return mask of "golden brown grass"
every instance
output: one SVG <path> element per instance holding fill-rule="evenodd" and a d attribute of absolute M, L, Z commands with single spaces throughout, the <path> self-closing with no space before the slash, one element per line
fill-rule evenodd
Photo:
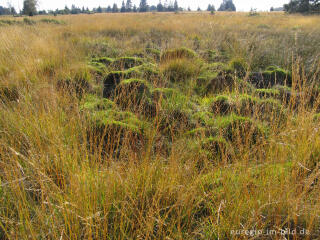
<path fill-rule="evenodd" d="M 78 69 L 87 69 L 87 62 L 92 55 L 124 56 L 142 49 L 148 44 L 158 45 L 163 49 L 183 46 L 194 48 L 196 36 L 200 43 L 200 52 L 209 49 L 223 49 L 232 56 L 245 58 L 253 68 L 273 63 L 293 69 L 293 78 L 298 90 L 309 92 L 309 87 L 304 84 L 307 80 L 318 81 L 318 58 L 320 37 L 318 16 L 291 16 L 278 13 L 249 17 L 245 13 L 191 14 L 111 14 L 63 16 L 57 18 L 65 21 L 67 25 L 50 25 L 41 23 L 31 26 L 12 26 L 0 27 L 0 86 L 17 85 L 20 96 L 19 103 L 1 103 L 0 111 L 0 239 L 255 239 L 244 234 L 236 236 L 230 233 L 234 230 L 304 228 L 310 230 L 310 235 L 294 235 L 291 239 L 315 239 L 319 237 L 320 192 L 318 183 L 319 173 L 320 145 L 319 122 L 314 120 L 315 109 L 309 109 L 303 101 L 298 110 L 289 111 L 284 124 L 279 128 L 277 123 L 280 119 L 275 118 L 268 137 L 250 146 L 242 143 L 249 140 L 236 140 L 231 163 L 225 155 L 220 161 L 207 158 L 199 149 L 200 138 L 172 137 L 170 154 L 164 154 L 159 136 L 159 124 L 161 116 L 157 116 L 146 134 L 148 139 L 140 150 L 130 149 L 133 139 L 127 138 L 118 159 L 88 150 L 88 144 L 93 144 L 93 140 L 87 137 L 88 121 L 80 114 L 78 99 L 56 89 L 57 82 Z M 267 239 L 284 239 L 281 235 L 263 236 Z M 256 113 L 257 119 L 262 114 Z"/>

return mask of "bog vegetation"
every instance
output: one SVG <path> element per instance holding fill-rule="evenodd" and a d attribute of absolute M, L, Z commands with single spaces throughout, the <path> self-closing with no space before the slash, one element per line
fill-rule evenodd
<path fill-rule="evenodd" d="M 316 16 L 296 16 L 277 13 L 249 16 L 245 13 L 226 13 L 136 14 L 132 13 L 66 16 L 44 19 L 40 16 L 22 21 L 1 17 L 0 27 L 0 239 L 247 239 L 251 237 L 244 234 L 234 235 L 235 230 L 275 230 L 283 233 L 283 229 L 307 230 L 308 234 L 261 236 L 250 236 L 270 239 L 315 239 L 319 237 L 320 192 L 319 183 L 320 140 L 319 127 L 320 111 L 319 86 L 320 18 Z"/>

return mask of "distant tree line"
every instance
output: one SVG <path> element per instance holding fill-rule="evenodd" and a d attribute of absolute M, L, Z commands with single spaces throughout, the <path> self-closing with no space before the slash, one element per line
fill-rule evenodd
<path fill-rule="evenodd" d="M 126 2 L 123 0 L 120 8 L 115 2 L 111 7 L 110 4 L 107 8 L 103 8 L 99 7 L 97 9 L 93 9 L 94 12 L 101 13 L 105 12 L 108 13 L 112 12 L 114 13 L 119 12 L 123 13 L 128 12 L 151 12 L 149 11 L 156 12 L 172 12 L 183 11 L 183 8 L 179 7 L 178 2 L 177 0 L 173 1 L 175 2 L 170 1 L 169 4 L 166 0 L 163 4 L 161 0 L 160 0 L 158 4 L 156 5 L 148 5 L 147 0 L 141 0 L 139 6 L 133 5 L 131 0 L 126 0 Z"/>
<path fill-rule="evenodd" d="M 16 15 L 17 13 L 14 7 L 8 7 L 6 8 L 2 6 L 0 6 L 0 15 Z"/>
<path fill-rule="evenodd" d="M 290 2 L 289 3 L 284 5 L 284 11 L 288 12 L 289 13 L 305 13 L 303 14 L 314 13 L 319 14 L 320 12 L 320 0 L 290 0 Z"/>
<path fill-rule="evenodd" d="M 122 12 L 120 13 L 133 12 L 173 12 L 184 11 L 184 8 L 179 7 L 178 0 L 163 0 L 159 0 L 159 3 L 156 5 L 149 5 L 146 0 L 140 0 L 140 4 L 137 6 L 132 4 L 132 0 L 123 0 L 121 6 L 119 6 L 115 3 L 106 7 L 102 7 L 100 6 L 91 10 L 88 8 L 83 7 L 81 8 L 73 5 L 69 9 L 66 5 L 64 9 L 59 9 L 46 11 L 46 10 L 37 11 L 38 0 L 24 0 L 23 8 L 20 14 L 31 16 L 38 14 L 40 15 L 53 14 L 51 15 L 80 14 L 103 13 L 115 13 Z M 234 5 L 232 0 L 223 0 L 223 2 L 218 10 L 219 11 L 236 11 L 235 5 Z M 5 8 L 0 6 L 0 15 L 13 15 L 17 14 L 16 10 L 12 7 Z M 213 4 L 209 4 L 207 10 L 208 11 L 215 12 L 215 7 Z M 187 11 L 191 11 L 190 7 L 188 7 Z M 201 11 L 200 6 L 197 11 Z"/>

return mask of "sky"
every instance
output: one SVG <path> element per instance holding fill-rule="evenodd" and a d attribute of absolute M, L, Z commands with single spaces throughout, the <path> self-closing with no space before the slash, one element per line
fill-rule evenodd
<path fill-rule="evenodd" d="M 88 7 L 91 9 L 98 6 L 105 7 L 114 3 L 114 2 L 121 6 L 122 0 L 59 0 L 39 0 L 39 9 L 53 10 L 57 8 L 61 9 L 62 8 L 67 5 L 70 8 L 72 4 L 74 4 L 79 7 Z M 276 7 L 280 7 L 284 4 L 289 2 L 289 0 L 232 0 L 236 6 L 238 11 L 248 11 L 252 8 L 255 8 L 259 11 L 264 11 L 269 10 L 271 6 Z M 217 9 L 220 5 L 223 0 L 178 0 L 179 6 L 186 8 L 190 6 L 192 10 L 196 10 L 199 6 L 202 9 L 206 9 L 209 4 L 214 4 Z M 17 10 L 21 9 L 23 4 L 23 0 L 0 0 L 0 5 L 5 6 L 9 3 L 14 6 Z M 149 5 L 154 5 L 158 4 L 159 0 L 147 0 Z M 133 4 L 139 5 L 140 0 L 132 0 Z M 162 0 L 163 4 L 166 0 Z M 169 2 L 171 1 L 167 0 Z"/>

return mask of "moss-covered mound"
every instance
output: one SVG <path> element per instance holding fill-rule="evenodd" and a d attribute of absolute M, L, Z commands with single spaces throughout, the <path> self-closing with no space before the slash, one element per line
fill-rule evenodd
<path fill-rule="evenodd" d="M 239 116 L 235 114 L 231 114 L 231 115 L 220 117 L 215 118 L 211 123 L 215 128 L 216 133 L 218 136 L 222 136 L 226 139 L 234 143 L 238 143 L 242 145 L 248 146 L 259 141 L 262 137 L 266 136 L 266 128 L 256 123 L 249 118 Z"/>
<path fill-rule="evenodd" d="M 99 98 L 98 96 L 91 94 L 89 94 L 84 97 L 81 102 L 80 109 L 82 111 L 91 111 L 91 112 L 95 111 L 108 110 L 116 107 L 115 103 L 108 99 L 104 98 Z"/>
<path fill-rule="evenodd" d="M 188 112 L 181 109 L 175 109 L 169 110 L 163 109 L 163 110 L 159 112 L 159 119 L 158 128 L 161 133 L 167 136 L 171 137 L 176 136 L 180 134 L 184 134 L 187 130 L 194 128 L 195 126 L 194 122 L 192 121 L 191 114 Z"/>
<path fill-rule="evenodd" d="M 174 91 L 171 89 L 158 89 L 159 92 L 160 90 L 163 97 L 158 99 L 159 111 L 159 128 L 162 133 L 166 135 L 173 135 L 183 133 L 195 127 L 195 123 L 192 117 L 193 108 L 192 101 L 182 93 L 178 90 Z"/>
<path fill-rule="evenodd" d="M 280 96 L 280 91 L 277 89 L 256 89 L 255 92 L 255 94 L 261 98 L 279 98 Z"/>
<path fill-rule="evenodd" d="M 111 97 L 115 90 L 122 80 L 134 78 L 145 79 L 150 80 L 154 77 L 156 77 L 159 73 L 157 67 L 153 64 L 144 64 L 139 66 L 138 66 L 122 71 L 113 71 L 106 75 L 103 81 L 104 86 L 103 91 L 103 97 L 107 98 Z"/>
<path fill-rule="evenodd" d="M 110 109 L 108 110 L 91 112 L 87 117 L 89 122 L 87 131 L 88 137 L 88 141 L 91 152 L 95 153 L 108 155 L 110 157 L 117 158 L 123 152 L 128 151 L 133 151 L 137 153 L 142 150 L 145 142 L 146 138 L 145 132 L 148 128 L 146 123 L 138 119 L 133 113 L 129 112 L 124 112 L 117 110 Z"/>
<path fill-rule="evenodd" d="M 249 77 L 249 81 L 258 88 L 269 88 L 274 86 L 278 84 L 279 85 L 284 85 L 291 86 L 292 84 L 292 77 L 290 72 L 278 67 L 273 66 L 269 66 L 265 71 L 261 72 L 255 72 L 251 73 Z"/>
<path fill-rule="evenodd" d="M 146 54 L 150 56 L 156 60 L 157 61 L 159 61 L 161 56 L 161 51 L 157 49 L 153 48 L 146 48 L 145 50 Z"/>
<path fill-rule="evenodd" d="M 137 79 L 122 80 L 116 90 L 115 98 L 115 102 L 123 109 L 129 109 L 134 112 L 140 112 L 146 114 L 144 115 L 148 115 L 155 116 L 155 107 L 152 101 L 151 94 L 151 87 L 149 83 L 145 80 Z"/>
<path fill-rule="evenodd" d="M 108 76 L 107 74 L 103 80 L 104 87 L 103 90 L 103 97 L 105 98 L 109 98 L 114 92 L 114 91 L 119 84 L 121 80 L 126 79 L 128 79 L 135 76 L 135 75 L 139 75 L 139 72 L 133 69 L 128 69 L 130 70 L 122 71 L 113 71 L 108 74 Z"/>
<path fill-rule="evenodd" d="M 210 80 L 210 81 L 206 88 L 206 94 L 215 93 L 220 93 L 226 91 L 230 92 L 235 88 L 237 80 L 229 71 L 221 71 L 217 76 Z"/>
<path fill-rule="evenodd" d="M 232 99 L 226 95 L 217 95 L 213 100 L 210 107 L 211 107 L 211 111 L 215 114 L 220 115 L 226 115 L 231 113 L 234 109 L 235 108 L 234 103 Z"/>
<path fill-rule="evenodd" d="M 143 64 L 144 60 L 142 58 L 134 57 L 122 57 L 115 59 L 112 63 L 112 67 L 119 70 L 126 70 Z"/>
<path fill-rule="evenodd" d="M 136 76 L 143 79 L 146 79 L 153 82 L 154 78 L 158 78 L 160 72 L 157 65 L 156 64 L 148 63 L 144 63 L 143 65 L 137 66 L 131 69 L 138 73 L 140 73 Z"/>
<path fill-rule="evenodd" d="M 105 74 L 107 71 L 107 66 L 106 68 L 105 64 L 97 62 L 90 62 L 88 67 L 91 73 L 97 76 L 101 76 L 105 75 Z"/>
<path fill-rule="evenodd" d="M 240 114 L 243 115 L 248 116 L 252 116 L 261 120 L 266 120 L 268 121 L 275 120 L 276 117 L 278 123 L 285 119 L 285 107 L 281 105 L 281 103 L 277 100 L 273 98 L 265 98 L 263 99 L 254 97 L 254 96 L 244 94 L 240 96 L 239 97 L 239 104 L 240 104 L 238 108 Z"/>
<path fill-rule="evenodd" d="M 205 138 L 201 142 L 201 146 L 208 159 L 212 160 L 215 164 L 223 160 L 227 161 L 228 162 L 231 158 L 232 148 L 230 144 L 224 138 L 220 137 L 211 137 L 213 136 Z"/>
<path fill-rule="evenodd" d="M 90 61 L 93 63 L 100 63 L 105 65 L 106 66 L 110 66 L 114 61 L 114 59 L 112 58 L 105 57 L 102 57 L 98 58 L 94 58 Z"/>

